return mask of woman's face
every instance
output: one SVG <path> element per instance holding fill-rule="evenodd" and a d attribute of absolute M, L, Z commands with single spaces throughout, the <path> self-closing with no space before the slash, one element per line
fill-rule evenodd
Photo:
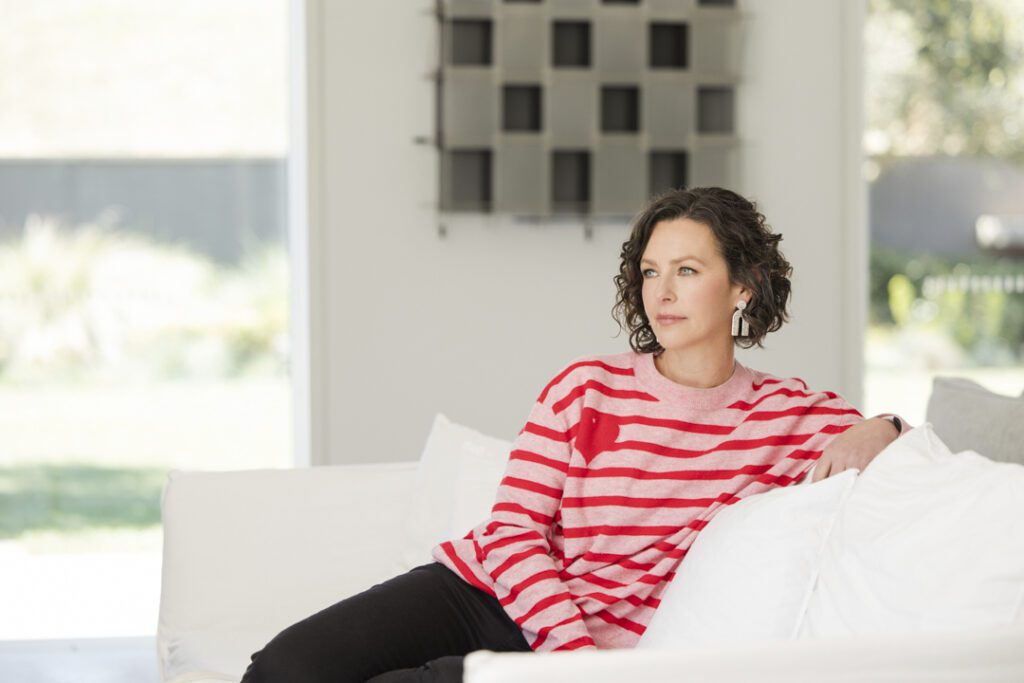
<path fill-rule="evenodd" d="M 736 304 L 741 298 L 749 302 L 749 292 L 740 285 L 731 283 L 726 262 L 719 252 L 717 242 L 710 228 L 687 217 L 657 222 L 644 251 L 640 266 L 643 279 L 642 294 L 644 309 L 659 344 L 667 350 L 679 350 L 718 344 L 732 346 L 731 323 Z M 659 319 L 659 316 L 673 316 L 677 319 Z"/>

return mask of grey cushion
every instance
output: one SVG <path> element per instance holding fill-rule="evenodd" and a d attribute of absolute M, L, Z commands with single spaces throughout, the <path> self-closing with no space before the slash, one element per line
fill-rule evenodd
<path fill-rule="evenodd" d="M 972 380 L 954 377 L 935 377 L 927 408 L 926 420 L 931 423 L 936 434 L 954 452 L 973 450 L 993 460 L 1024 464 L 1024 396 L 1014 397 L 994 393 Z"/>

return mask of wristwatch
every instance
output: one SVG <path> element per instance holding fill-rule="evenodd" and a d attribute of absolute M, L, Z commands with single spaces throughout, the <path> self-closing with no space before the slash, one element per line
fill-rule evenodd
<path fill-rule="evenodd" d="M 889 420 L 893 423 L 897 430 L 900 435 L 902 434 L 902 422 L 897 416 L 893 415 L 884 415 L 883 419 Z"/>

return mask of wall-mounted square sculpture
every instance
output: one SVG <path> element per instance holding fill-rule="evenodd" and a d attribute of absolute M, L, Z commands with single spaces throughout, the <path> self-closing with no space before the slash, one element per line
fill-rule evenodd
<path fill-rule="evenodd" d="M 622 218 L 634 215 L 647 197 L 670 188 L 701 184 L 733 185 L 738 175 L 736 89 L 739 79 L 740 12 L 730 0 L 438 0 L 436 5 L 441 47 L 437 81 L 438 145 L 440 153 L 440 211 L 494 213 L 537 219 L 565 216 Z"/>

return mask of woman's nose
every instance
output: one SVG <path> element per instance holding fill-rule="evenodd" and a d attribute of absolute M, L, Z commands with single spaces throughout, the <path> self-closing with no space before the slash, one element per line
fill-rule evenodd
<path fill-rule="evenodd" d="M 671 283 L 665 280 L 660 283 L 658 295 L 661 300 L 670 300 L 674 299 L 674 292 L 672 288 Z"/>

